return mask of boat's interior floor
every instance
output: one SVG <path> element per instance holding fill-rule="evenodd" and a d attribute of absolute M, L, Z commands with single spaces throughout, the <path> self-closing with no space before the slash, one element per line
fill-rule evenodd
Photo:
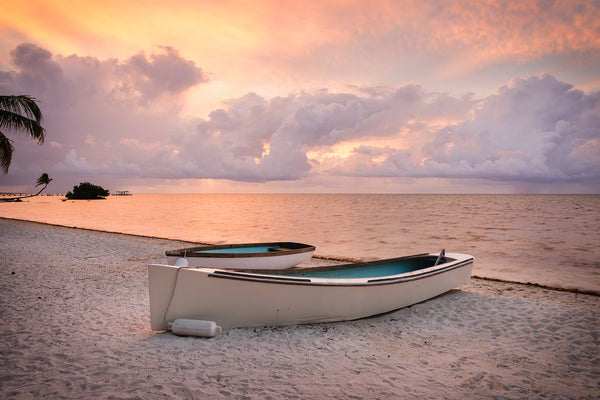
<path fill-rule="evenodd" d="M 278 270 L 252 269 L 236 269 L 231 271 L 263 274 L 270 274 L 305 277 L 334 278 L 358 278 L 384 276 L 394 275 L 404 273 L 411 272 L 430 267 L 436 263 L 437 256 L 422 255 L 408 256 L 398 258 L 361 263 L 341 264 L 317 267 L 308 267 L 296 266 L 288 269 Z M 441 264 L 452 260 L 443 258 Z"/>

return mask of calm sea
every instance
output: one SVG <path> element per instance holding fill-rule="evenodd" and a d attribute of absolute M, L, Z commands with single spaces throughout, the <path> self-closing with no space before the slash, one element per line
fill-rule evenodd
<path fill-rule="evenodd" d="M 213 194 L 188 195 L 166 194 L 159 195 L 136 194 L 132 196 L 111 197 L 103 201 L 63 201 L 58 197 L 39 197 L 19 203 L 0 203 L 0 216 L 94 229 L 205 243 L 224 243 L 270 241 L 297 241 L 317 245 L 317 255 L 323 256 L 366 260 L 442 250 L 472 254 L 476 259 L 474 275 L 567 288 L 600 291 L 600 195 L 334 195 L 290 194 L 283 195 Z"/>

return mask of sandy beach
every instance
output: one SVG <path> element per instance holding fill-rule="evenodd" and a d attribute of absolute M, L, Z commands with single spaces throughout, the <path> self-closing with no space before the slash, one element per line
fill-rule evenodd
<path fill-rule="evenodd" d="M 182 242 L 69 228 L 0 218 L 0 313 L 3 322 L 0 332 L 1 371 L 0 376 L 0 397 L 4 399 L 314 399 L 391 399 L 396 398 L 443 399 L 597 399 L 600 392 L 600 296 L 557 291 L 531 286 L 476 279 L 437 298 L 381 316 L 349 322 L 251 329 L 231 329 L 212 339 L 188 338 L 150 330 L 146 264 L 165 261 L 164 250 L 188 245 Z"/>

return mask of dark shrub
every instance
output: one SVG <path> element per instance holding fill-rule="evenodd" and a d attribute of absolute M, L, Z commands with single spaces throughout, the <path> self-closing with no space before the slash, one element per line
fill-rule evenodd
<path fill-rule="evenodd" d="M 74 186 L 72 192 L 70 191 L 66 193 L 66 199 L 102 199 L 109 195 L 109 191 L 105 189 L 100 186 L 94 185 L 88 182 L 84 182 L 79 184 L 78 186 Z"/>

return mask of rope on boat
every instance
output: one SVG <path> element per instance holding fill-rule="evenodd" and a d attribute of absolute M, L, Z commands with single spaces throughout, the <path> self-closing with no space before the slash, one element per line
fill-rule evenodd
<path fill-rule="evenodd" d="M 164 312 L 163 321 L 170 330 L 172 323 L 168 322 L 166 319 L 175 291 L 178 282 L 178 278 L 180 270 L 184 268 L 189 268 L 189 264 L 187 259 L 185 256 L 187 253 L 187 251 L 184 252 L 184 258 L 178 258 L 175 263 L 175 265 L 177 268 L 174 285 L 173 284 L 168 304 Z"/>
<path fill-rule="evenodd" d="M 163 316 L 163 322 L 171 332 L 177 335 L 187 336 L 208 337 L 214 337 L 222 332 L 222 328 L 213 321 L 186 319 L 176 319 L 171 322 L 167 321 L 167 315 L 171 305 L 178 282 L 178 279 L 180 271 L 185 268 L 190 268 L 187 264 L 187 260 L 184 260 L 186 265 L 177 265 L 177 270 L 168 303 Z"/>
<path fill-rule="evenodd" d="M 178 278 L 180 270 L 185 267 L 179 266 L 176 272 L 175 281 L 172 287 L 172 288 L 168 304 L 165 310 L 163 318 L 163 321 L 170 331 L 172 323 L 168 322 L 167 321 L 166 317 L 168 313 L 168 311 L 171 305 L 172 300 L 174 296 L 175 290 L 178 282 Z"/>

